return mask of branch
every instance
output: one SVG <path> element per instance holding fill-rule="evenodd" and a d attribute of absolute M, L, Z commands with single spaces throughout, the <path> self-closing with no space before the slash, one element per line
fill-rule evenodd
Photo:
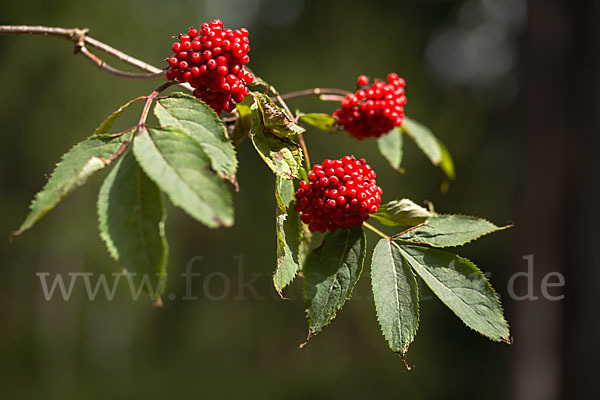
<path fill-rule="evenodd" d="M 51 36 L 63 38 L 72 41 L 75 45 L 75 53 L 80 53 L 89 61 L 100 69 L 121 78 L 130 79 L 158 79 L 162 77 L 164 71 L 160 69 L 128 55 L 110 46 L 91 37 L 87 36 L 88 29 L 73 28 L 69 29 L 56 27 L 34 26 L 28 26 L 0 25 L 0 34 L 13 34 Z M 133 66 L 148 73 L 141 74 L 122 71 L 109 65 L 91 52 L 86 46 L 96 48 L 116 58 L 125 63 Z"/>
<path fill-rule="evenodd" d="M 86 46 L 81 46 L 78 50 L 84 57 L 88 61 L 102 70 L 116 76 L 120 78 L 136 80 L 140 80 L 149 79 L 147 80 L 158 79 L 164 77 L 164 70 L 157 73 L 148 73 L 144 74 L 127 72 L 119 70 L 111 66 L 89 51 Z"/>
<path fill-rule="evenodd" d="M 273 86 L 269 85 L 269 89 L 283 108 L 287 113 L 289 117 L 295 122 L 299 119 L 293 115 L 293 114 L 287 105 L 285 101 L 279 93 Z M 311 169 L 311 164 L 310 159 L 305 141 L 303 136 L 300 132 L 297 136 L 304 154 L 304 158 L 307 171 L 307 174 Z"/>
<path fill-rule="evenodd" d="M 309 89 L 293 92 L 288 93 L 281 95 L 281 98 L 285 100 L 304 97 L 315 96 L 332 95 L 345 96 L 352 93 L 345 90 L 340 89 L 328 88 L 312 88 L 314 89 Z"/>

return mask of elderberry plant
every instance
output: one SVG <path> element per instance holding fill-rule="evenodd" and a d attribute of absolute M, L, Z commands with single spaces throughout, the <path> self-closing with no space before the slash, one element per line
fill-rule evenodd
<path fill-rule="evenodd" d="M 417 331 L 420 318 L 417 276 L 470 328 L 495 341 L 510 342 L 509 328 L 493 288 L 473 262 L 444 249 L 459 246 L 503 228 L 477 217 L 439 214 L 405 199 L 383 201 L 386 191 L 376 183 L 376 174 L 366 161 L 350 155 L 312 165 L 303 136 L 306 124 L 328 132 L 344 130 L 358 140 L 375 139 L 380 151 L 394 169 L 401 170 L 403 136 L 411 137 L 434 165 L 439 166 L 448 180 L 456 179 L 452 159 L 447 149 L 425 126 L 405 116 L 405 81 L 393 72 L 384 81 L 358 76 L 356 93 L 338 89 L 312 89 L 280 95 L 274 87 L 248 70 L 250 43 L 247 29 L 226 29 L 218 19 L 178 36 L 164 70 L 152 76 L 167 81 L 147 96 L 137 97 L 115 111 L 88 137 L 66 153 L 41 191 L 35 197 L 25 220 L 14 236 L 26 231 L 93 174 L 109 166 L 111 170 L 100 189 L 97 206 L 100 234 L 113 258 L 134 279 L 156 277 L 158 284 L 145 286 L 155 304 L 160 304 L 166 273 L 168 247 L 164 229 L 166 214 L 162 195 L 208 228 L 229 227 L 235 222 L 230 184 L 238 191 L 236 147 L 248 139 L 275 176 L 275 199 L 277 243 L 276 265 L 273 277 L 274 288 L 284 299 L 283 290 L 297 277 L 302 277 L 310 340 L 332 321 L 351 294 L 362 273 L 367 256 L 365 227 L 381 237 L 370 258 L 371 285 L 379 324 L 390 348 L 404 359 Z M 134 74 L 119 71 L 98 60 L 85 46 L 99 46 L 82 30 L 46 29 L 75 41 L 76 50 L 103 69 L 125 78 Z M 285 101 L 304 96 L 318 96 L 321 100 L 341 103 L 333 114 L 291 112 Z M 115 134 L 111 127 L 130 105 L 146 100 L 138 124 Z M 0 32 L 19 33 L 44 33 L 43 27 L 3 27 Z M 367 222 L 371 219 L 385 226 L 398 228 L 399 233 L 389 236 Z M 106 46 L 102 49 L 139 67 L 144 64 Z M 176 84 L 192 93 L 175 92 L 161 98 L 158 94 Z M 152 109 L 159 126 L 148 125 L 147 119 Z M 324 233 L 319 244 L 313 243 L 313 232 Z M 144 70 L 157 72 L 151 65 Z"/>

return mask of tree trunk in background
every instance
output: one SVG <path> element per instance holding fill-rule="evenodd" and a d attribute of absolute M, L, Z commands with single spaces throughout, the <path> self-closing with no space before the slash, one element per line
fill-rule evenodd
<path fill-rule="evenodd" d="M 521 69 L 522 91 L 518 106 L 521 117 L 517 141 L 520 183 L 517 207 L 518 257 L 534 254 L 534 281 L 538 300 L 513 303 L 514 348 L 516 364 L 512 366 L 515 386 L 512 398 L 519 400 L 585 399 L 594 396 L 600 374 L 600 323 L 598 310 L 600 287 L 600 239 L 597 233 L 600 226 L 600 195 L 598 167 L 600 153 L 600 0 L 529 0 L 529 23 L 521 44 Z M 545 274 L 556 271 L 563 273 L 566 283 L 563 301 L 549 301 L 542 296 L 540 285 Z M 550 295 L 561 295 L 560 289 L 550 288 Z M 527 262 L 523 261 L 515 270 L 524 271 Z M 517 293 L 525 293 L 526 287 L 517 287 Z"/>

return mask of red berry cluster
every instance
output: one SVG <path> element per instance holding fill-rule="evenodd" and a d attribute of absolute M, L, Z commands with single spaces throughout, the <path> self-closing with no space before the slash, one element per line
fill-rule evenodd
<path fill-rule="evenodd" d="M 166 79 L 187 82 L 194 88 L 193 95 L 205 102 L 219 114 L 222 111 L 231 112 L 237 103 L 241 102 L 245 96 L 249 94 L 249 89 L 244 85 L 253 82 L 255 76 L 243 70 L 243 66 L 249 62 L 248 52 L 250 48 L 247 29 L 243 28 L 234 31 L 228 28 L 223 29 L 223 24 L 221 20 L 217 19 L 209 23 L 202 23 L 200 30 L 191 27 L 188 34 L 179 35 L 179 40 L 172 45 L 172 51 L 176 54 L 167 59 L 169 67 L 166 73 Z"/>
<path fill-rule="evenodd" d="M 371 86 L 367 86 L 369 79 L 364 75 L 359 76 L 358 81 L 359 88 L 355 94 L 349 94 L 342 102 L 341 107 L 336 110 L 333 115 L 341 126 L 353 136 L 360 140 L 369 137 L 378 137 L 396 127 L 401 125 L 404 118 L 404 106 L 407 100 L 404 91 L 405 81 L 393 72 L 387 75 L 388 84 L 377 79 Z"/>
<path fill-rule="evenodd" d="M 376 174 L 364 159 L 358 160 L 350 156 L 346 156 L 339 160 L 326 159 L 323 163 L 314 165 L 308 176 L 309 181 L 300 181 L 300 187 L 295 194 L 296 199 L 295 210 L 301 213 L 301 220 L 307 224 L 310 230 L 324 232 L 328 229 L 331 233 L 338 229 L 348 229 L 354 226 L 361 226 L 364 221 L 368 220 L 369 215 L 377 211 L 381 202 L 382 188 L 376 185 Z"/>

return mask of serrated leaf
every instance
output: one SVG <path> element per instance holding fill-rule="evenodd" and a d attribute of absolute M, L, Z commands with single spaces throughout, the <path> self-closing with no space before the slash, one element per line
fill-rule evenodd
<path fill-rule="evenodd" d="M 243 104 L 237 104 L 236 109 L 238 113 L 238 117 L 229 136 L 230 140 L 233 142 L 234 146 L 238 146 L 240 144 L 249 136 L 252 122 L 251 111 L 250 106 Z"/>
<path fill-rule="evenodd" d="M 133 151 L 138 162 L 144 171 L 169 197 L 173 204 L 180 207 L 197 220 L 209 227 L 228 226 L 233 225 L 233 209 L 231 197 L 226 185 L 210 167 L 210 159 L 196 140 L 187 134 L 175 128 L 149 128 L 141 128 L 137 133 L 133 143 Z"/>
<path fill-rule="evenodd" d="M 396 239 L 419 244 L 429 245 L 435 247 L 446 247 L 461 246 L 482 236 L 501 230 L 509 227 L 499 227 L 484 219 L 470 216 L 458 215 L 435 215 L 426 220 L 424 223 L 406 231 L 394 237 Z"/>
<path fill-rule="evenodd" d="M 352 291 L 362 272 L 365 256 L 366 238 L 362 229 L 357 227 L 346 230 L 340 229 L 335 232 L 326 234 L 320 247 L 309 254 L 306 260 L 303 272 L 305 285 L 304 294 L 310 336 L 318 333 L 335 318 L 337 312 L 351 296 Z"/>
<path fill-rule="evenodd" d="M 310 113 L 306 114 L 302 114 L 299 119 L 301 121 L 312 126 L 321 130 L 328 131 L 332 130 L 336 123 L 336 119 L 329 114 L 321 113 Z"/>
<path fill-rule="evenodd" d="M 286 179 L 292 179 L 298 177 L 298 170 L 302 164 L 302 152 L 299 145 L 289 139 L 277 137 L 264 128 L 261 116 L 258 107 L 256 103 L 251 106 L 252 112 L 252 130 L 251 139 L 254 146 L 263 160 L 275 174 Z"/>
<path fill-rule="evenodd" d="M 371 215 L 384 225 L 389 226 L 397 226 L 401 225 L 406 226 L 412 226 L 420 224 L 433 215 L 430 211 L 416 204 L 408 199 L 401 199 L 388 202 L 380 206 L 376 213 Z"/>
<path fill-rule="evenodd" d="M 259 93 L 255 95 L 261 115 L 264 127 L 271 133 L 276 136 L 284 138 L 288 138 L 305 132 L 306 129 L 295 123 L 285 112 L 282 108 L 274 104 L 268 96 Z"/>
<path fill-rule="evenodd" d="M 403 142 L 402 133 L 399 128 L 395 128 L 377 139 L 377 145 L 380 152 L 395 170 L 400 170 L 401 160 L 402 162 L 403 148 L 402 150 Z"/>
<path fill-rule="evenodd" d="M 404 259 L 397 244 L 387 239 L 381 239 L 375 247 L 372 258 L 371 271 L 371 282 L 378 319 L 382 332 L 388 343 L 391 350 L 405 356 L 409 346 L 415 338 L 419 322 L 419 308 L 418 285 L 414 274 L 409 265 Z"/>
<path fill-rule="evenodd" d="M 404 244 L 399 245 L 404 258 L 441 301 L 445 304 L 470 328 L 495 341 L 509 341 L 509 328 L 504 318 L 502 309 L 493 289 L 480 270 L 469 260 L 445 251 L 431 248 Z"/>
<path fill-rule="evenodd" d="M 22 225 L 13 235 L 18 235 L 30 228 L 74 190 L 86 183 L 89 178 L 96 172 L 104 168 L 111 163 L 111 158 L 115 156 L 124 142 L 130 140 L 131 135 L 122 135 L 114 138 L 107 135 L 94 135 L 76 145 L 64 155 L 56 167 L 47 183 L 36 195 L 30 206 L 30 211 Z"/>
<path fill-rule="evenodd" d="M 154 112 L 163 127 L 170 126 L 193 137 L 200 145 L 210 160 L 211 167 L 222 177 L 236 184 L 237 159 L 234 146 L 227 136 L 225 127 L 215 112 L 208 106 L 194 97 L 183 93 L 173 93 L 167 97 L 159 100 L 154 108 Z"/>
<path fill-rule="evenodd" d="M 148 282 L 145 287 L 153 299 L 159 298 L 164 288 L 164 282 L 166 275 L 166 264 L 168 249 L 164 229 L 166 215 L 160 191 L 156 184 L 147 177 L 138 165 L 131 151 L 127 151 L 107 177 L 101 187 L 97 203 L 100 233 L 108 248 L 110 253 L 138 283 Z"/>
<path fill-rule="evenodd" d="M 294 193 L 295 193 L 293 181 L 276 177 L 276 186 L 275 195 L 277 204 L 276 213 L 277 257 L 277 267 L 273 276 L 273 282 L 276 290 L 283 298 L 282 290 L 293 281 L 300 267 L 300 249 L 302 234 L 299 216 L 294 209 L 295 200 Z"/>
<path fill-rule="evenodd" d="M 143 99 L 143 97 L 140 97 L 133 99 L 128 102 L 119 108 L 115 111 L 105 120 L 101 124 L 101 125 L 97 127 L 93 135 L 102 135 L 108 133 L 114 124 L 123 113 L 126 109 L 135 103 Z"/>

